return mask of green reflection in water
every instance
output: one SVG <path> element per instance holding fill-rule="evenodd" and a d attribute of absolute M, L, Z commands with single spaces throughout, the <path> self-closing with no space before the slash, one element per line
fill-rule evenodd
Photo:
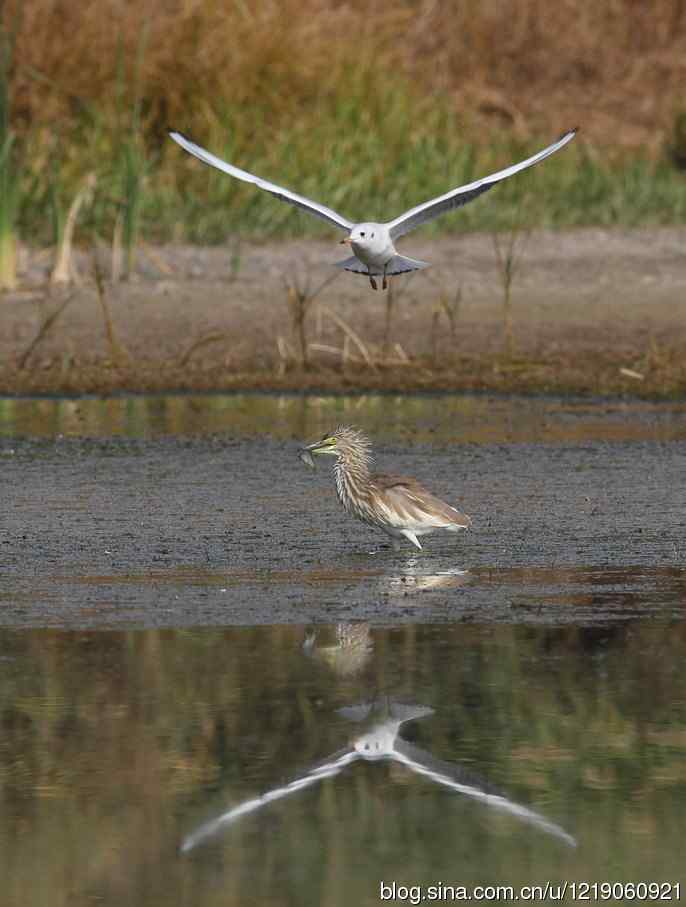
<path fill-rule="evenodd" d="M 686 678 L 683 671 L 684 625 L 631 622 L 616 627 L 587 630 L 499 626 L 413 626 L 386 630 L 346 624 L 309 633 L 302 627 L 207 631 L 150 631 L 142 633 L 1 632 L 0 861 L 4 905 L 189 903 L 194 905 L 307 904 L 377 904 L 380 879 L 408 884 L 536 884 L 550 880 L 683 880 L 683 841 L 686 828 Z M 461 766 L 571 832 L 579 842 L 575 850 L 537 828 L 438 786 L 398 764 L 359 762 L 340 774 L 241 820 L 185 855 L 178 845 L 207 818 L 270 789 L 350 743 L 350 724 L 337 711 L 381 695 L 434 710 L 402 731 L 415 746 L 444 762 Z"/>
<path fill-rule="evenodd" d="M 41 437 L 60 435 L 92 437 L 126 436 L 131 437 L 223 433 L 241 437 L 267 433 L 279 438 L 316 438 L 340 422 L 353 423 L 378 437 L 450 443 L 495 443 L 511 441 L 636 440 L 686 440 L 686 405 L 677 403 L 566 401 L 545 398 L 493 397 L 477 395 L 367 395 L 351 397 L 339 396 L 248 394 L 183 395 L 69 399 L 0 399 L 0 435 Z"/>

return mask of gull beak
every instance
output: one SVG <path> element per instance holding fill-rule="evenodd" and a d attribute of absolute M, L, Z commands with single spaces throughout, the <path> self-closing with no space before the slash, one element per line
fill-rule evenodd
<path fill-rule="evenodd" d="M 339 244 L 352 244 L 352 240 L 351 237 L 347 237 L 347 238 L 341 240 Z"/>

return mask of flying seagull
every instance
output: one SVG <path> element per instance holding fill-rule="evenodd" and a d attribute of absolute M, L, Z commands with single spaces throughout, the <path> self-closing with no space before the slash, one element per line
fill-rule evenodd
<path fill-rule="evenodd" d="M 376 276 L 381 276 L 383 289 L 387 289 L 387 277 L 428 267 L 428 263 L 398 254 L 393 243 L 397 238 L 448 211 L 466 204 L 505 179 L 538 163 L 561 149 L 574 138 L 578 129 L 572 129 L 546 148 L 523 161 L 463 186 L 453 189 L 442 195 L 414 207 L 392 220 L 384 223 L 367 222 L 353 223 L 330 208 L 232 165 L 199 146 L 179 132 L 169 132 L 170 137 L 185 150 L 200 160 L 238 179 L 255 185 L 280 199 L 298 207 L 348 233 L 341 243 L 348 244 L 354 254 L 349 258 L 336 263 L 336 267 L 368 276 L 373 290 L 377 289 Z"/>
<path fill-rule="evenodd" d="M 432 708 L 416 704 L 405 704 L 385 699 L 337 709 L 338 714 L 350 721 L 364 723 L 364 729 L 354 735 L 348 745 L 286 783 L 240 803 L 202 825 L 186 837 L 180 846 L 181 853 L 187 853 L 201 843 L 222 831 L 244 816 L 257 811 L 269 804 L 314 785 L 325 779 L 337 776 L 349 765 L 359 760 L 372 762 L 391 761 L 404 766 L 410 771 L 459 794 L 473 799 L 494 810 L 509 814 L 561 840 L 571 847 L 576 847 L 576 840 L 561 827 L 527 806 L 514 802 L 487 782 L 456 764 L 437 759 L 428 752 L 400 737 L 400 728 L 407 722 L 434 714 Z"/>

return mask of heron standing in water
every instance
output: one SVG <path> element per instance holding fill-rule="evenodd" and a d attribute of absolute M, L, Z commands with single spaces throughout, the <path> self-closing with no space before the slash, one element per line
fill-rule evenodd
<path fill-rule="evenodd" d="M 423 548 L 417 537 L 438 530 L 453 532 L 468 529 L 472 523 L 470 517 L 436 497 L 413 478 L 401 475 L 372 473 L 370 469 L 371 458 L 371 442 L 360 432 L 348 426 L 339 426 L 333 433 L 301 450 L 300 457 L 307 465 L 314 467 L 313 455 L 331 455 L 337 458 L 334 468 L 337 495 L 345 510 L 356 518 L 381 529 L 391 537 L 394 551 L 400 548 L 400 539 L 405 538 L 418 548 Z"/>

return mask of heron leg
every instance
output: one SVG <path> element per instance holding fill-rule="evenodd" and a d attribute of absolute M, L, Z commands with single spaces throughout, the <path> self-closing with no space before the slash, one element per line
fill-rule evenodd
<path fill-rule="evenodd" d="M 422 550 L 422 547 L 415 533 L 409 530 L 402 530 L 402 534 L 410 541 L 420 550 Z"/>

